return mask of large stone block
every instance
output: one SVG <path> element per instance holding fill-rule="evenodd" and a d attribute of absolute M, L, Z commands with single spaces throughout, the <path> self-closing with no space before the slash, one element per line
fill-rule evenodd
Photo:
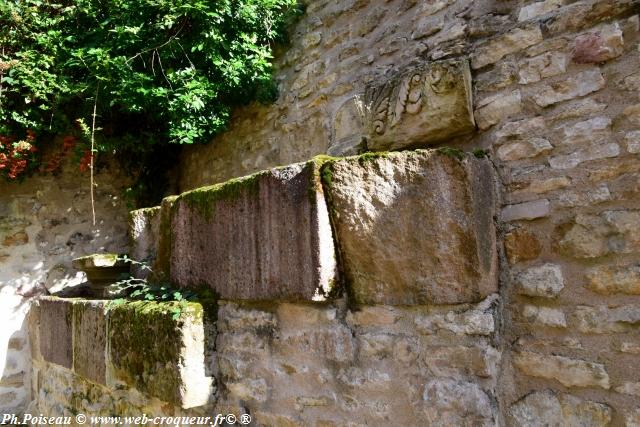
<path fill-rule="evenodd" d="M 324 300 L 333 288 L 336 266 L 330 222 L 319 176 L 319 165 L 314 161 L 261 172 L 257 174 L 185 193 L 178 197 L 172 210 L 171 229 L 171 280 L 182 287 L 210 287 L 223 299 L 269 300 Z"/>
<path fill-rule="evenodd" d="M 124 382 L 142 392 L 166 402 L 189 408 L 208 404 L 215 391 L 214 379 L 207 367 L 211 337 L 209 327 L 208 317 L 201 305 L 196 303 L 185 304 L 145 302 L 139 301 L 115 306 L 109 310 L 108 344 L 110 367 L 110 381 L 115 380 Z M 112 387 L 116 384 L 107 384 Z"/>
<path fill-rule="evenodd" d="M 148 266 L 153 266 L 156 260 L 158 252 L 159 236 L 161 213 L 161 205 L 154 207 L 135 210 L 130 212 L 129 221 L 129 226 L 130 248 L 129 255 L 133 260 L 144 263 Z M 141 278 L 147 278 L 149 270 L 138 264 L 131 265 L 131 272 L 134 277 Z"/>
<path fill-rule="evenodd" d="M 39 337 L 39 344 L 40 352 L 45 361 L 57 364 L 66 368 L 72 368 L 72 316 L 73 308 L 72 301 L 51 297 L 42 297 L 38 303 L 38 307 L 40 324 Z"/>
<path fill-rule="evenodd" d="M 79 375 L 91 381 L 101 384 L 105 384 L 105 374 L 106 362 L 105 358 L 106 350 L 106 318 L 104 310 L 104 303 L 101 301 L 76 301 L 73 306 L 73 323 L 74 327 L 73 338 L 73 369 Z"/>
<path fill-rule="evenodd" d="M 466 134 L 475 130 L 475 125 L 472 108 L 471 93 L 471 78 L 467 61 L 443 61 L 431 63 L 403 73 L 387 81 L 369 86 L 365 91 L 364 99 L 365 109 L 365 129 L 368 148 L 372 150 L 387 150 L 430 145 L 453 137 Z"/>
<path fill-rule="evenodd" d="M 323 177 L 331 198 L 331 211 L 344 272 L 356 302 L 364 304 L 448 304 L 477 301 L 497 291 L 496 271 L 497 265 L 495 226 L 493 220 L 495 209 L 494 169 L 489 161 L 468 155 L 460 159 L 431 149 L 380 155 L 367 155 L 339 160 L 325 166 Z"/>

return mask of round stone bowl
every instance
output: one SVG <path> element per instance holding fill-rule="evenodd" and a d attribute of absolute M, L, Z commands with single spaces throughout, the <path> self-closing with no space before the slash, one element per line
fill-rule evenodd
<path fill-rule="evenodd" d="M 91 294 L 94 298 L 108 299 L 114 297 L 109 293 L 111 285 L 127 277 L 130 271 L 130 265 L 120 259 L 118 254 L 94 254 L 74 259 L 72 264 L 75 269 L 85 272 L 89 283 Z"/>

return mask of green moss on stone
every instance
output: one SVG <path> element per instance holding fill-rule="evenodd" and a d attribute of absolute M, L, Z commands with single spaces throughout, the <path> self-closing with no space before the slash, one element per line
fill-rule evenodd
<path fill-rule="evenodd" d="M 245 177 L 231 179 L 222 183 L 199 188 L 183 193 L 178 197 L 178 201 L 183 200 L 190 207 L 195 209 L 207 219 L 211 218 L 214 212 L 215 202 L 221 200 L 233 200 L 242 195 L 251 194 L 258 192 L 260 177 L 269 171 L 261 171 Z"/>
<path fill-rule="evenodd" d="M 465 155 L 464 151 L 461 150 L 456 148 L 446 147 L 441 147 L 437 149 L 438 153 L 460 160 L 464 159 Z"/>
<path fill-rule="evenodd" d="M 379 159 L 386 158 L 390 157 L 390 152 L 385 151 L 382 151 L 378 152 L 366 152 L 356 157 L 358 161 L 360 164 L 364 164 L 371 161 Z"/>

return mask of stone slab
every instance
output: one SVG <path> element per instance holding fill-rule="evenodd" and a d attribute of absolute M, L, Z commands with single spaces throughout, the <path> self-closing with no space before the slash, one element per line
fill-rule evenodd
<path fill-rule="evenodd" d="M 364 97 L 365 115 L 365 129 L 368 149 L 377 151 L 401 149 L 411 147 L 425 147 L 441 141 L 472 132 L 475 128 L 471 96 L 471 79 L 468 62 L 460 60 L 434 62 L 406 71 L 383 82 L 373 84 L 366 88 Z"/>
<path fill-rule="evenodd" d="M 493 220 L 495 212 L 495 180 L 493 167 L 488 159 L 479 159 L 467 154 L 461 159 L 431 149 L 347 158 L 330 163 L 323 170 L 324 183 L 330 195 L 332 216 L 343 270 L 356 303 L 403 305 L 434 303 L 448 304 L 478 301 L 497 290 L 496 270 L 497 264 L 495 226 Z"/>
<path fill-rule="evenodd" d="M 181 287 L 209 287 L 222 299 L 311 301 L 327 299 L 332 289 L 336 268 L 331 227 L 319 175 L 319 165 L 314 161 L 264 171 L 254 175 L 199 189 L 179 195 L 172 209 L 171 226 L 171 281 Z"/>
<path fill-rule="evenodd" d="M 72 368 L 72 316 L 73 308 L 71 300 L 66 300 L 50 297 L 43 297 L 38 301 L 39 321 L 40 319 L 39 341 L 40 353 L 45 361 L 59 365 L 68 368 Z"/>
<path fill-rule="evenodd" d="M 106 359 L 105 361 L 106 347 L 106 318 L 104 310 L 104 302 L 100 301 L 78 301 L 74 303 L 73 318 L 74 331 L 73 344 L 73 369 L 79 375 L 93 382 L 100 384 L 106 384 L 105 379 Z"/>
<path fill-rule="evenodd" d="M 130 248 L 129 255 L 133 260 L 144 263 L 149 267 L 153 266 L 156 260 L 158 252 L 160 222 L 161 216 L 161 206 L 154 207 L 135 210 L 130 212 L 129 219 L 129 226 Z M 131 274 L 137 278 L 147 278 L 149 270 L 135 264 L 131 266 Z"/>
<path fill-rule="evenodd" d="M 205 334 L 205 319 L 209 318 L 202 305 L 195 303 L 182 304 L 174 303 L 160 303 L 137 301 L 115 306 L 108 311 L 108 343 L 110 368 L 108 378 L 109 386 L 114 387 L 117 381 L 122 381 L 141 392 L 184 408 L 198 407 L 207 404 L 215 393 L 214 380 L 206 366 L 207 349 L 213 346 L 206 341 L 216 334 L 208 330 Z"/>

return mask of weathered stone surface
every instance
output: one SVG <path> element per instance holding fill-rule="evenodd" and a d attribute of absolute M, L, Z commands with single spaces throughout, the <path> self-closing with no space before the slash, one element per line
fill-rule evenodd
<path fill-rule="evenodd" d="M 640 382 L 624 382 L 623 384 L 615 388 L 616 392 L 629 395 L 640 397 Z"/>
<path fill-rule="evenodd" d="M 522 316 L 527 322 L 544 326 L 560 328 L 565 328 L 567 325 L 565 314 L 562 310 L 555 309 L 547 307 L 541 307 L 528 304 L 523 307 Z"/>
<path fill-rule="evenodd" d="M 576 215 L 572 223 L 565 225 L 565 231 L 558 244 L 560 249 L 565 253 L 577 258 L 594 258 L 610 254 L 623 254 L 637 252 L 640 248 L 640 230 L 637 226 L 640 220 L 640 211 L 630 210 L 620 210 L 618 211 L 606 211 L 599 215 Z"/>
<path fill-rule="evenodd" d="M 490 400 L 488 396 L 477 384 L 463 381 L 458 381 L 450 379 L 440 379 L 429 381 L 425 386 L 423 397 L 428 413 L 428 418 L 432 414 L 440 416 L 439 412 L 450 412 L 459 416 L 462 414 L 471 417 L 492 418 L 492 412 Z"/>
<path fill-rule="evenodd" d="M 519 84 L 527 84 L 534 83 L 546 78 L 555 76 L 566 72 L 567 58 L 565 54 L 560 52 L 548 52 L 532 58 L 524 60 L 519 63 Z"/>
<path fill-rule="evenodd" d="M 182 287 L 210 286 L 222 299 L 240 299 L 257 300 L 272 299 L 295 300 L 325 300 L 333 288 L 336 268 L 332 234 L 316 161 L 263 171 L 255 175 L 192 191 L 179 196 L 172 210 L 171 231 L 171 280 Z"/>
<path fill-rule="evenodd" d="M 472 132 L 475 128 L 472 110 L 471 91 L 471 79 L 468 64 L 464 61 L 444 61 L 431 63 L 423 67 L 410 70 L 381 84 L 368 86 L 364 94 L 367 135 L 367 147 L 372 150 L 387 150 L 429 145 L 440 141 Z"/>
<path fill-rule="evenodd" d="M 503 221 L 527 220 L 531 220 L 548 216 L 550 212 L 550 204 L 548 199 L 540 199 L 506 206 L 502 210 L 501 216 Z"/>
<path fill-rule="evenodd" d="M 472 58 L 471 65 L 474 70 L 496 62 L 509 54 L 517 52 L 542 41 L 543 39 L 539 25 L 532 25 L 525 28 L 517 28 L 494 38 L 476 48 Z"/>
<path fill-rule="evenodd" d="M 601 26 L 589 32 L 576 37 L 572 54 L 573 61 L 577 63 L 600 63 L 620 56 L 624 50 L 624 44 L 623 33 L 618 23 Z"/>
<path fill-rule="evenodd" d="M 508 233 L 505 237 L 504 241 L 507 258 L 511 264 L 514 264 L 521 261 L 536 259 L 541 252 L 542 248 L 541 244 L 534 234 L 522 229 L 518 229 Z"/>
<path fill-rule="evenodd" d="M 515 281 L 518 285 L 520 293 L 524 295 L 551 298 L 556 297 L 564 287 L 564 281 L 561 268 L 557 265 L 548 263 L 540 266 L 529 268 L 515 275 Z"/>
<path fill-rule="evenodd" d="M 554 11 L 562 7 L 566 2 L 566 0 L 545 0 L 543 1 L 537 1 L 527 5 L 521 8 L 518 15 L 518 21 L 522 22 Z"/>
<path fill-rule="evenodd" d="M 495 323 L 493 310 L 493 306 L 497 301 L 497 296 L 490 296 L 476 306 L 469 310 L 460 312 L 452 311 L 442 314 L 434 314 L 422 316 L 417 316 L 414 321 L 417 329 L 420 333 L 428 335 L 434 334 L 440 331 L 447 331 L 455 334 L 478 335 L 490 336 L 495 330 Z"/>
<path fill-rule="evenodd" d="M 513 355 L 513 364 L 524 374 L 530 376 L 556 380 L 567 387 L 600 387 L 606 389 L 610 389 L 609 376 L 606 371 L 604 365 L 587 361 L 560 356 L 545 355 L 524 351 Z"/>
<path fill-rule="evenodd" d="M 40 352 L 45 361 L 57 364 L 66 368 L 72 368 L 72 354 L 73 350 L 72 341 L 72 316 L 73 310 L 72 301 L 49 297 L 43 297 L 38 302 L 38 308 L 40 323 L 39 344 Z"/>
<path fill-rule="evenodd" d="M 597 334 L 627 332 L 636 329 L 640 323 L 640 305 L 624 305 L 619 307 L 611 308 L 604 306 L 591 307 L 587 306 L 579 306 L 575 309 L 574 314 L 575 322 L 578 330 L 583 333 L 593 333 Z"/>
<path fill-rule="evenodd" d="M 611 128 L 612 122 L 610 118 L 602 116 L 599 116 L 594 118 L 576 123 L 572 125 L 566 126 L 563 129 L 564 138 L 562 140 L 562 144 L 588 144 L 605 141 L 611 137 Z"/>
<path fill-rule="evenodd" d="M 571 185 L 571 180 L 566 177 L 557 177 L 545 179 L 532 181 L 526 190 L 538 194 L 565 188 Z"/>
<path fill-rule="evenodd" d="M 640 131 L 631 131 L 626 133 L 624 139 L 628 152 L 633 154 L 640 153 Z"/>
<path fill-rule="evenodd" d="M 541 426 L 554 427 L 572 426 L 595 427 L 603 427 L 610 424 L 612 417 L 612 411 L 610 407 L 604 404 L 582 399 L 568 394 L 557 394 L 550 390 L 532 392 L 511 406 L 509 410 L 510 424 L 514 427 L 537 427 Z"/>
<path fill-rule="evenodd" d="M 587 146 L 572 153 L 567 155 L 556 156 L 549 159 L 549 165 L 554 169 L 570 169 L 575 167 L 584 162 L 607 158 L 615 157 L 620 154 L 620 148 L 618 144 L 614 143 L 606 143 L 608 144 Z"/>
<path fill-rule="evenodd" d="M 544 107 L 585 95 L 602 89 L 605 85 L 605 81 L 599 69 L 594 69 L 582 72 L 572 77 L 560 81 L 547 86 L 543 86 L 539 92 L 534 96 L 534 100 L 539 106 Z"/>
<path fill-rule="evenodd" d="M 640 407 L 637 407 L 633 409 L 626 412 L 624 418 L 625 423 L 625 427 L 639 427 L 640 425 Z"/>
<path fill-rule="evenodd" d="M 640 295 L 640 265 L 633 264 L 618 266 L 605 266 L 589 269 L 586 274 L 588 281 L 587 287 L 595 292 L 606 295 L 615 294 Z"/>
<path fill-rule="evenodd" d="M 553 147 L 547 139 L 541 138 L 531 138 L 524 140 L 505 144 L 499 147 L 497 151 L 497 154 L 501 161 L 510 161 L 521 160 L 519 159 L 534 157 L 542 153 L 547 152 L 553 149 Z"/>
<path fill-rule="evenodd" d="M 508 94 L 498 94 L 485 99 L 479 102 L 474 114 L 478 126 L 481 130 L 485 130 L 507 118 L 520 112 L 522 107 L 520 91 L 516 90 Z"/>
<path fill-rule="evenodd" d="M 200 304 L 194 303 L 180 305 L 176 303 L 131 302 L 112 307 L 109 312 L 108 343 L 112 373 L 113 377 L 146 394 L 185 408 L 200 406 L 209 402 L 215 390 L 213 380 L 205 366 L 205 361 L 209 346 L 205 341 L 213 337 L 205 337 L 206 317 Z M 209 329 L 207 333 L 216 333 Z"/>
<path fill-rule="evenodd" d="M 144 263 L 150 267 L 154 265 L 158 254 L 158 249 L 160 226 L 161 206 L 156 207 L 141 209 L 130 212 L 129 221 L 130 250 L 129 255 L 135 261 Z M 148 270 L 136 264 L 131 266 L 131 272 L 134 277 L 141 278 L 145 278 L 150 274 Z"/>
<path fill-rule="evenodd" d="M 105 356 L 106 352 L 106 316 L 104 310 L 104 304 L 100 302 L 79 301 L 74 303 L 73 318 L 74 331 L 73 334 L 73 370 L 79 375 L 99 384 L 106 384 L 105 374 L 106 364 Z"/>
<path fill-rule="evenodd" d="M 496 269 L 495 232 L 493 221 L 494 201 L 493 168 L 487 160 L 466 156 L 463 161 L 434 151 L 419 151 L 413 152 L 391 153 L 387 155 L 350 158 L 330 163 L 323 173 L 332 201 L 332 215 L 345 274 L 356 302 L 366 304 L 376 303 L 393 304 L 454 303 L 478 300 L 496 291 L 495 273 Z"/>
<path fill-rule="evenodd" d="M 365 108 L 364 101 L 361 96 L 356 96 L 344 102 L 337 111 L 334 118 L 333 127 L 333 142 L 326 153 L 332 156 L 338 156 L 355 155 L 364 150 L 364 143 L 366 135 L 365 126 Z"/>

